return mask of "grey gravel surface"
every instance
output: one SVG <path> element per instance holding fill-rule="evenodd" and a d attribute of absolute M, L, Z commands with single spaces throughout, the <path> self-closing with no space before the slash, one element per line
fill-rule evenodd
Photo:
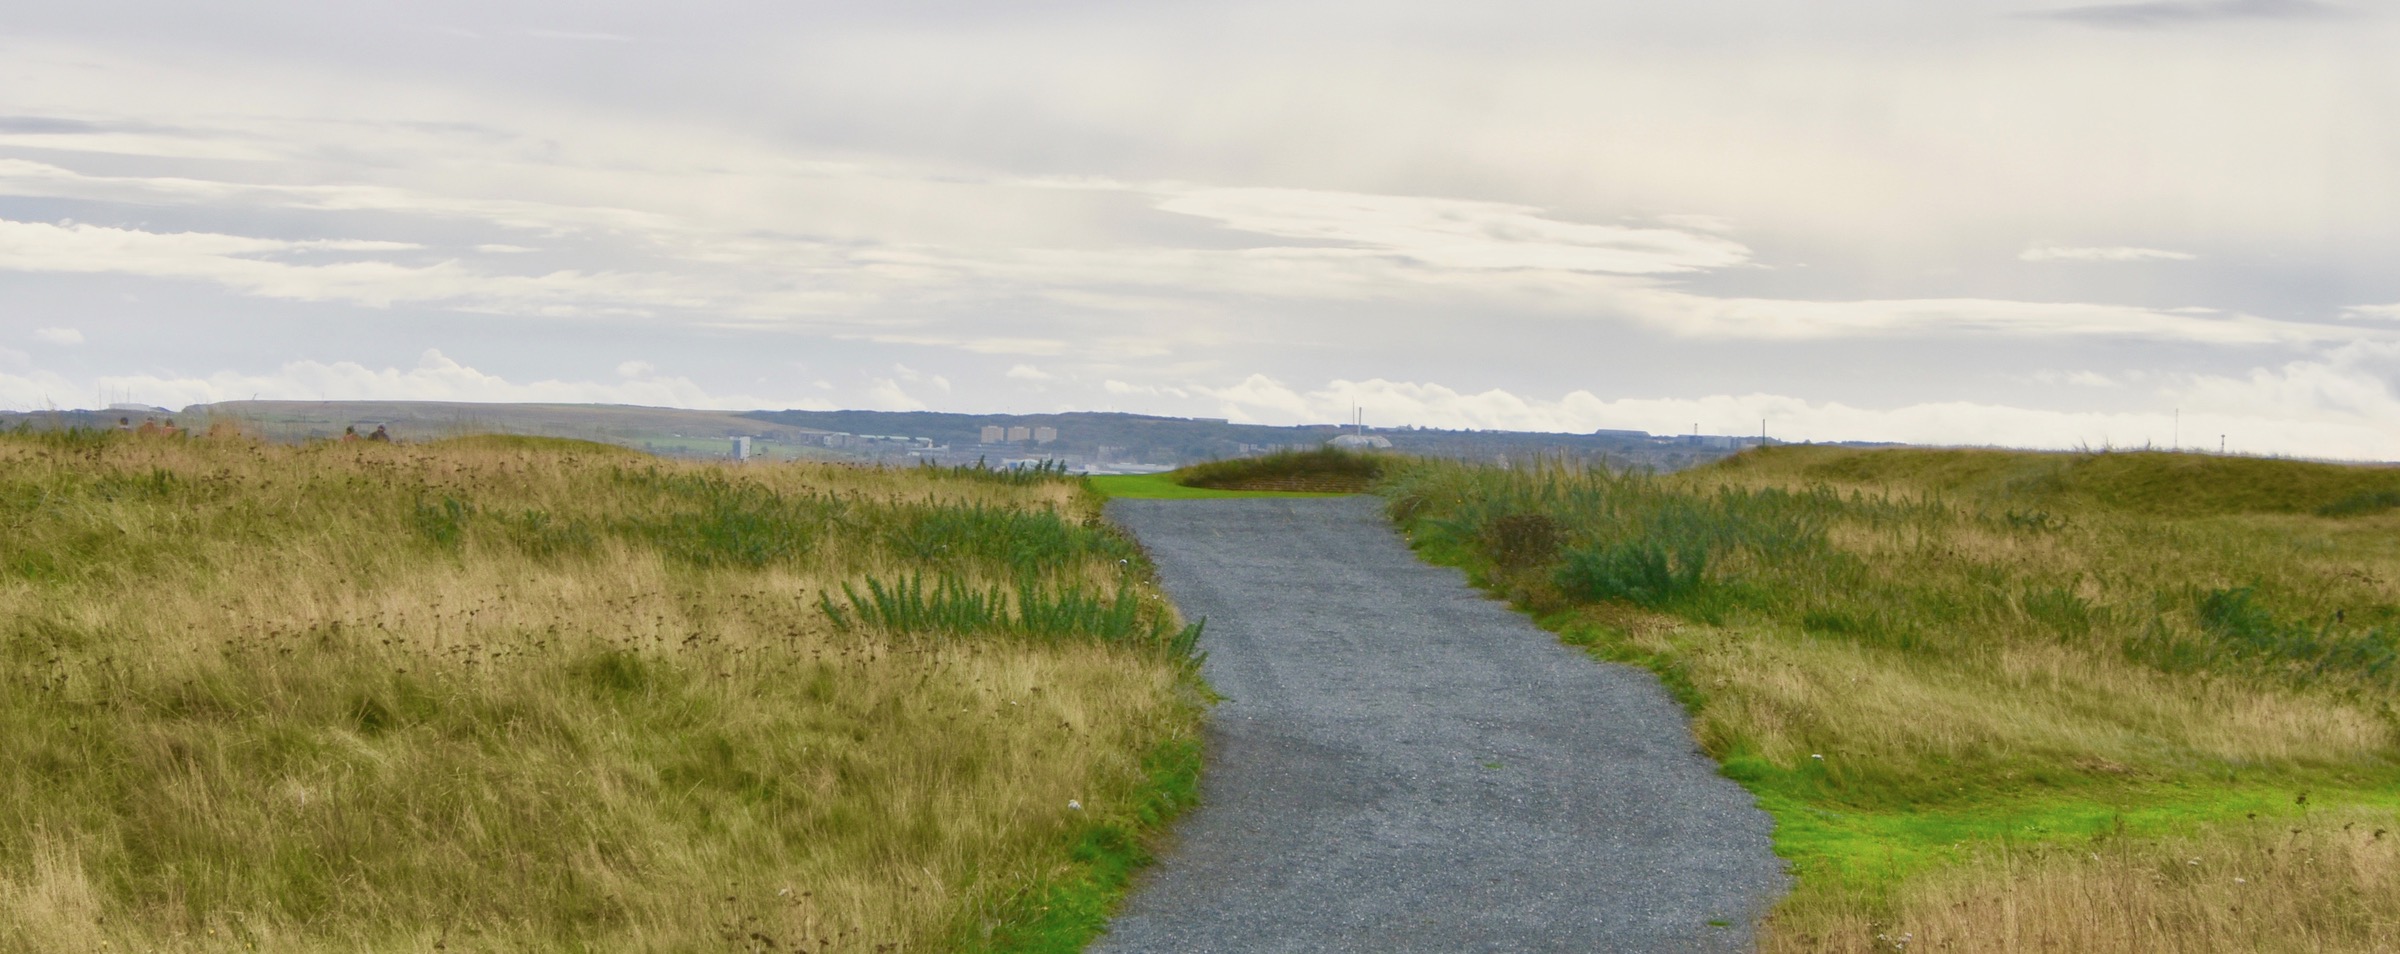
<path fill-rule="evenodd" d="M 1212 713 L 1203 802 L 1177 826 L 1175 847 L 1146 877 L 1095 952 L 1730 951 L 1751 947 L 1751 923 L 1786 887 L 1781 864 L 1769 851 L 1770 820 L 1695 747 L 1685 714 L 1648 672 L 1594 661 L 1470 588 L 1459 572 L 1418 562 L 1369 497 L 1111 502 L 1107 514 L 1136 534 L 1155 557 L 1165 588 L 1187 616 L 1207 617 L 1205 677 L 1225 699 Z"/>

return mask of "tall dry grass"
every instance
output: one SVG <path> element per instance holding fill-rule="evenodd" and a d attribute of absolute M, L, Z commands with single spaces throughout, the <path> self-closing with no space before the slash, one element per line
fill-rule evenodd
<path fill-rule="evenodd" d="M 1151 617 L 1170 612 L 1140 576 L 1139 554 L 1106 530 L 1075 485 L 809 465 L 740 468 L 663 462 L 592 445 L 486 438 L 413 446 L 17 435 L 0 443 L 0 950 L 923 950 L 975 944 L 1076 868 L 1078 838 L 1139 829 L 1151 754 L 1190 743 L 1197 719 L 1182 663 L 1150 644 L 1016 634 L 939 636 L 830 625 L 820 606 L 844 584 L 911 573 L 1099 592 L 1129 586 Z"/>
<path fill-rule="evenodd" d="M 1976 950 L 2371 950 L 2391 939 L 2390 838 L 2351 838 L 2359 829 L 2400 829 L 2389 792 L 2400 782 L 2400 599 L 2400 473 L 2252 460 L 2220 465 L 2157 454 L 2088 459 L 2066 455 L 1777 448 L 1668 478 L 1557 466 L 1507 469 L 1413 462 L 1386 484 L 1393 512 L 1427 555 L 1455 563 L 1604 656 L 1649 665 L 1691 706 L 1699 742 L 1779 813 L 1779 845 L 1796 863 L 1801 885 L 1763 932 L 1769 950 L 1889 950 L 1904 936 L 1917 948 Z M 2350 830 L 2284 832 L 2309 850 L 2295 857 L 2246 827 L 2217 825 L 2259 800 L 2306 791 L 2351 806 Z M 2181 877 L 2127 879 L 2166 857 L 2208 859 L 2262 873 L 2238 886 Z M 2110 817 L 2141 820 L 2106 851 L 2062 851 Z"/>
<path fill-rule="evenodd" d="M 1961 865 L 1906 884 L 1879 916 L 1850 907 L 1821 913 L 1804 931 L 1777 931 L 1763 949 L 1770 954 L 1931 951 L 1989 954 L 2024 952 L 2155 952 L 2159 954 L 2360 954 L 2400 950 L 2400 843 L 2389 815 L 2338 813 L 2295 823 L 2271 820 L 2210 828 L 2157 840 L 2102 838 L 2087 844 L 1986 848 Z"/>

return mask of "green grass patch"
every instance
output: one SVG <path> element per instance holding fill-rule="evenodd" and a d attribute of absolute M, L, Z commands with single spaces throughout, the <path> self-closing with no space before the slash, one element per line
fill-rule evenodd
<path fill-rule="evenodd" d="M 1133 475 L 1097 475 L 1088 478 L 1090 486 L 1107 497 L 1123 499 L 1220 499 L 1270 497 L 1327 497 L 1348 495 L 1344 493 L 1247 490 L 1227 490 L 1187 486 L 1178 482 L 1172 473 Z"/>
<path fill-rule="evenodd" d="M 1197 740 L 1182 740 L 1154 749 L 1143 761 L 1147 784 L 1138 795 L 1132 825 L 1100 821 L 1081 827 L 1073 854 L 1072 870 L 1002 902 L 990 920 L 973 925 L 956 940 L 955 949 L 972 954 L 1075 954 L 1103 933 L 1132 884 L 1133 876 L 1153 861 L 1153 842 L 1174 818 L 1198 803 L 1203 751 Z"/>

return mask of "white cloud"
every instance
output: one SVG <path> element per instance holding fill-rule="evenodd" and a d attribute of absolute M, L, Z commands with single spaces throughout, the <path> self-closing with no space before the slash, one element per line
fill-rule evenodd
<path fill-rule="evenodd" d="M 2123 388 L 2039 399 L 2129 401 L 2164 382 L 2142 366 L 2277 369 L 2211 385 L 2262 400 L 2288 392 L 2327 402 L 2367 381 L 2321 345 L 2399 337 L 2400 306 L 2334 306 L 2400 297 L 2387 274 L 2395 198 L 2369 132 L 2388 126 L 2388 92 L 2324 63 L 2379 63 L 2400 20 L 2367 17 L 2306 41 L 2057 45 L 2055 32 L 1958 6 L 1895 19 L 1870 4 L 1731 17 L 1694 6 L 1526 4 L 1474 15 L 1409 4 L 1361 21 L 1350 5 L 1297 0 L 1264 13 L 1169 6 L 1036 27 L 1021 18 L 858 18 L 766 4 L 716 17 L 618 11 L 591 23 L 399 7 L 382 33 L 337 17 L 260 29 L 267 14 L 235 9 L 148 40 L 87 23 L 0 36 L 0 215 L 117 225 L 0 224 L 0 293 L 20 329 L 109 321 L 77 357 L 84 366 L 143 367 L 180 349 L 237 351 L 273 312 L 325 343 L 394 323 L 377 305 L 634 325 L 725 382 L 771 380 L 856 403 L 858 386 L 880 373 L 900 400 L 984 407 L 1034 390 L 992 370 L 1040 360 L 1052 394 L 1238 405 L 1256 417 L 1311 404 L 1275 382 L 1398 373 L 1516 389 L 1418 397 L 1464 417 L 1535 420 L 1565 406 L 1510 383 L 1629 363 L 1646 383 L 1685 363 L 1782 382 L 1767 391 L 1895 411 L 1969 393 L 1949 380 L 2098 389 L 2070 375 L 2033 379 L 2076 347 L 2104 343 Z M 609 375 L 625 336 L 594 325 L 509 358 L 527 379 L 594 375 L 611 388 L 654 375 Z M 2107 284 L 2190 251 L 2242 248 L 2243 288 Z M 1882 341 L 1919 372 L 1876 383 L 1860 350 L 1811 346 L 1811 369 L 1740 341 Z M 261 309 L 175 288 L 123 309 L 124 275 L 187 282 L 295 304 Z M 453 351 L 537 340 L 509 320 L 451 322 Z M 861 372 L 760 367 L 833 338 Z M 471 58 L 427 16 L 489 40 Z M 910 379 L 883 369 L 895 357 L 945 374 Z M 2171 248 L 2082 246 L 2050 237 L 2162 243 Z M 1454 347 L 1468 337 L 1572 347 Z M 1205 374 L 1228 393 L 1200 398 L 1182 384 Z M 1333 345 L 1375 342 L 1329 361 Z"/>
<path fill-rule="evenodd" d="M 415 243 L 375 240 L 307 240 L 290 242 L 287 247 L 293 250 L 313 250 L 370 252 L 422 250 L 425 246 Z"/>
<path fill-rule="evenodd" d="M 889 333 L 848 333 L 834 335 L 839 340 L 863 341 L 877 343 L 949 348 L 983 354 L 1038 356 L 1054 356 L 1066 353 L 1070 348 L 1067 342 L 1055 339 Z"/>
<path fill-rule="evenodd" d="M 2157 309 L 2116 305 L 1975 299 L 1808 301 L 1709 298 L 1677 291 L 1630 294 L 1637 317 L 1675 333 L 1696 337 L 1762 340 L 1947 334 L 2069 338 L 2093 336 L 2241 345 L 2357 340 L 2363 333 L 2359 328 L 2310 323 L 2273 321 L 2240 314 L 2221 314 L 2205 309 Z"/>
<path fill-rule="evenodd" d="M 627 360 L 619 364 L 616 368 L 616 373 L 623 377 L 634 378 L 650 376 L 656 371 L 655 366 L 646 361 L 636 360 Z"/>
<path fill-rule="evenodd" d="M 400 302 L 439 302 L 467 310 L 536 315 L 637 313 L 654 308 L 700 308 L 717 300 L 688 280 L 655 275 L 558 271 L 534 276 L 475 272 L 451 260 L 420 266 L 373 260 L 298 265 L 264 256 L 306 249 L 385 250 L 400 243 L 287 241 L 202 232 L 158 233 L 81 224 L 59 225 L 0 219 L 0 270 L 98 274 L 125 274 L 208 282 L 255 296 L 304 301 L 334 301 L 379 308 Z"/>
<path fill-rule="evenodd" d="M 526 31 L 525 35 L 533 38 L 557 40 L 610 43 L 633 43 L 635 38 L 619 34 L 600 32 L 536 29 Z"/>
<path fill-rule="evenodd" d="M 427 350 L 413 368 L 373 368 L 354 362 L 293 361 L 265 373 L 222 371 L 205 375 L 104 375 L 81 387 L 52 373 L 0 374 L 0 407 L 33 408 L 64 395 L 100 393 L 132 395 L 132 400 L 169 407 L 251 398 L 305 400 L 416 400 L 478 402 L 602 403 L 725 409 L 776 407 L 829 408 L 824 400 L 714 393 L 687 378 L 650 377 L 612 382 L 549 380 L 514 382 L 457 362 L 437 350 Z"/>
<path fill-rule="evenodd" d="M 1749 249 L 1729 240 L 1677 230 L 1574 223 L 1543 217 L 1535 207 L 1483 201 L 1274 188 L 1215 188 L 1183 192 L 1158 204 L 1162 210 L 1213 219 L 1233 229 L 1291 238 L 1348 243 L 1395 254 L 1431 266 L 1462 269 L 1547 269 L 1641 275 L 1684 272 L 1741 265 L 1749 259 Z"/>
<path fill-rule="evenodd" d="M 1213 341 L 1210 328 L 1223 309 L 1208 296 L 1258 296 L 1303 302 L 1384 300 L 1634 321 L 1686 337 L 1765 340 L 1939 334 L 2154 338 L 2233 345 L 2356 338 L 2358 330 L 2128 306 L 1971 299 L 1815 301 L 1714 297 L 1658 286 L 1653 275 L 1742 264 L 1750 253 L 1739 243 L 1693 232 L 1570 223 L 1542 217 L 1531 207 L 1499 203 L 1285 189 L 1185 189 L 1159 205 L 1265 235 L 1347 243 L 1350 247 L 1267 247 L 1221 250 L 1120 246 L 1098 249 L 835 246 L 712 231 L 674 218 L 621 209 L 450 199 L 377 187 L 264 188 L 184 180 L 95 178 L 41 163 L 0 159 L 0 186 L 33 186 L 38 194 L 154 195 L 215 202 L 263 198 L 302 207 L 470 215 L 498 225 L 640 236 L 684 260 L 653 271 L 492 272 L 453 261 L 293 263 L 271 257 L 299 250 L 409 251 L 417 245 L 369 240 L 276 240 L 207 233 L 173 233 L 0 221 L 0 269 L 145 275 L 206 281 L 262 297 L 345 302 L 375 307 L 414 301 L 469 311 L 543 316 L 688 314 L 718 324 L 811 322 L 845 339 L 1010 355 L 1154 357 Z M 1068 315 L 1036 327 L 1053 335 L 837 329 L 876 324 L 879 309 L 906 302 L 942 309 L 1028 293 L 1090 315 L 1088 333 L 1064 338 Z M 1146 325 L 1132 334 L 1102 331 L 1124 316 Z"/>
<path fill-rule="evenodd" d="M 1020 363 L 1012 366 L 1005 374 L 1007 379 L 1039 382 L 1052 380 L 1054 376 L 1032 365 Z"/>
<path fill-rule="evenodd" d="M 2094 262 L 2185 261 L 2196 259 L 2196 255 L 2186 252 L 2136 247 L 2115 246 L 2109 247 L 2073 247 L 2036 245 L 2019 252 L 2018 259 L 2030 262 L 2055 262 L 2059 261 Z"/>
<path fill-rule="evenodd" d="M 1704 214 L 1669 214 L 1657 216 L 1658 221 L 1678 228 L 1717 233 L 1725 233 L 1734 231 L 1735 225 L 1733 221 L 1723 216 Z"/>
<path fill-rule="evenodd" d="M 33 339 L 48 344 L 66 346 L 76 345 L 84 343 L 85 337 L 79 329 L 63 327 L 47 327 L 36 329 L 32 334 Z"/>
<path fill-rule="evenodd" d="M 2088 371 L 2061 372 L 2056 371 L 2041 371 L 2030 375 L 2030 381 L 2045 385 L 2108 389 L 2125 387 L 2122 382 L 2099 373 Z"/>
<path fill-rule="evenodd" d="M 896 381 L 890 378 L 874 378 L 866 393 L 865 409 L 899 411 L 914 411 L 927 409 L 927 405 L 910 394 Z"/>
<path fill-rule="evenodd" d="M 1231 419 L 1273 424 L 1324 423 L 1345 420 L 1355 405 L 1372 425 L 1582 432 L 1600 429 L 1634 429 L 1665 434 L 1689 433 L 1695 424 L 1708 434 L 1756 434 L 1763 419 L 1771 436 L 1784 440 L 1880 440 L 1934 445 L 2048 448 L 2169 446 L 2214 447 L 2222 433 L 2230 450 L 2372 459 L 2400 458 L 2400 404 L 2380 382 L 2338 361 L 2328 364 L 2302 363 L 2242 379 L 2199 378 L 2165 395 L 2158 410 L 2114 413 L 2034 409 L 1985 402 L 1939 401 L 1867 407 L 1774 394 L 1724 394 L 1691 398 L 1603 398 L 1582 389 L 1549 399 L 1521 396 L 1501 388 L 1469 393 L 1430 383 L 1338 380 L 1305 392 L 1259 374 L 1225 388 L 1193 388 L 1219 402 L 1218 412 Z M 2350 360 L 2376 359 L 2400 365 L 2400 347 L 2360 346 Z"/>
<path fill-rule="evenodd" d="M 1151 384 L 1136 384 L 1112 378 L 1104 381 L 1103 390 L 1108 394 L 1122 396 L 1155 396 L 1162 395 L 1188 399 L 1193 393 L 1181 388 Z"/>

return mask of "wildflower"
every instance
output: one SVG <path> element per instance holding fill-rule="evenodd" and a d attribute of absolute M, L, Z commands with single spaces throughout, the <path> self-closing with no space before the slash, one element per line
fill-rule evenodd
<path fill-rule="evenodd" d="M 1083 807 L 1079 800 L 1071 799 L 1067 804 L 1068 809 L 1074 811 L 1081 811 Z"/>

